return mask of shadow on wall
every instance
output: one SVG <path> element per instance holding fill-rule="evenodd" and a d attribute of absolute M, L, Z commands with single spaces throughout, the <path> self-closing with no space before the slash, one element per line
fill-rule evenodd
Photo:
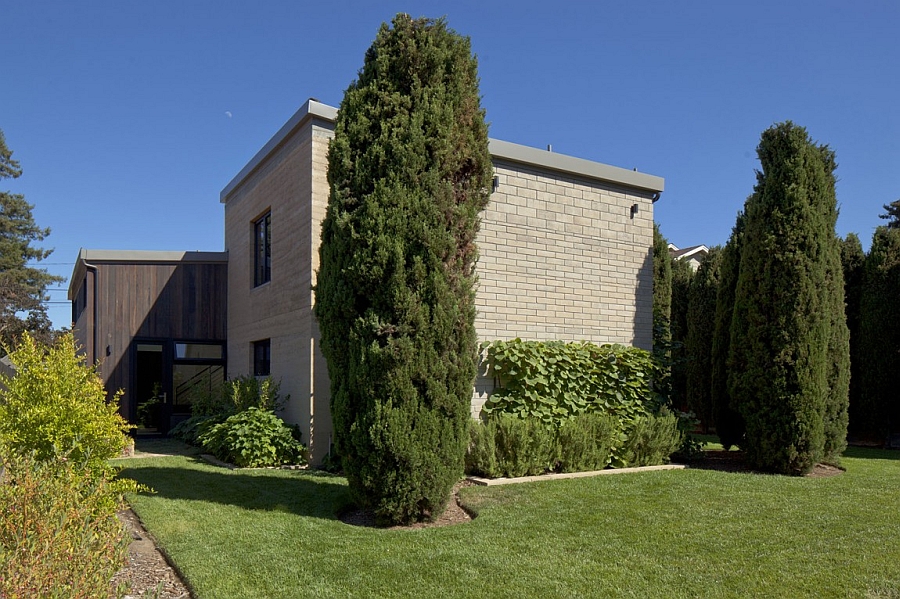
<path fill-rule="evenodd" d="M 633 345 L 651 352 L 653 341 L 653 256 L 652 245 L 646 249 L 645 257 L 637 274 L 637 283 L 635 287 L 635 309 Z"/>

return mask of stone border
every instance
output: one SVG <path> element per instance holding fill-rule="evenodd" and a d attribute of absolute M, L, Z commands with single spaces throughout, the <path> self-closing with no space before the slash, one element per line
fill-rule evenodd
<path fill-rule="evenodd" d="M 662 465 L 639 467 L 605 469 L 597 471 L 566 473 L 554 473 L 535 476 L 530 476 L 514 478 L 499 478 L 493 479 L 470 476 L 466 478 L 476 485 L 483 486 L 494 486 L 532 482 L 565 479 L 589 477 L 604 475 L 622 474 L 652 471 L 669 470 L 679 470 L 687 468 L 682 464 L 668 464 Z"/>

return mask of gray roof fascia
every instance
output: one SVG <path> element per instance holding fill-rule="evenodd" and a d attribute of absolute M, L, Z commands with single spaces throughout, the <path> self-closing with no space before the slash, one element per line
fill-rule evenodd
<path fill-rule="evenodd" d="M 225 187 L 220 193 L 220 203 L 226 203 L 229 195 L 273 152 L 279 147 L 292 132 L 309 118 L 319 118 L 332 123 L 336 120 L 337 108 L 322 103 L 310 98 L 253 157 L 243 168 Z"/>
<path fill-rule="evenodd" d="M 664 192 L 664 179 L 660 177 L 571 156 L 495 139 L 489 139 L 489 150 L 493 158 L 525 164 L 612 183 L 623 186 L 659 193 Z"/>

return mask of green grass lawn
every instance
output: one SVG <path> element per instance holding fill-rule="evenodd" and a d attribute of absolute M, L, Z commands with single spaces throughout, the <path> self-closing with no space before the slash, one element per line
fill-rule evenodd
<path fill-rule="evenodd" d="M 349 502 L 345 479 L 311 471 L 229 470 L 208 465 L 190 456 L 122 460 L 123 474 L 155 488 L 158 494 L 129 497 L 136 512 L 185 575 L 197 598 L 458 597 L 831 597 L 900 598 L 900 452 L 851 449 L 842 462 L 848 471 L 836 477 L 815 479 L 696 470 L 666 471 L 464 489 L 462 498 L 479 516 L 471 523 L 449 527 L 412 530 L 381 530 L 344 525 L 334 514 Z"/>

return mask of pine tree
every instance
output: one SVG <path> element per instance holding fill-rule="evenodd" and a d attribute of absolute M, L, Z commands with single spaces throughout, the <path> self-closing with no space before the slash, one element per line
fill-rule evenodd
<path fill-rule="evenodd" d="M 857 349 L 859 386 L 855 404 L 851 404 L 853 429 L 856 434 L 880 440 L 892 433 L 900 431 L 900 402 L 897 391 L 900 378 L 900 322 L 897 316 L 897 302 L 900 297 L 900 229 L 878 227 L 874 233 L 872 243 L 864 265 L 864 276 L 860 301 L 859 338 Z"/>
<path fill-rule="evenodd" d="M 711 393 L 712 383 L 712 346 L 715 330 L 716 301 L 719 285 L 722 247 L 716 246 L 710 249 L 691 281 L 688 293 L 687 332 L 685 343 L 686 365 L 686 396 L 688 407 L 700 421 L 704 430 L 708 431 L 713 419 L 713 406 Z"/>
<path fill-rule="evenodd" d="M 51 230 L 36 226 L 32 213 L 33 206 L 27 203 L 23 195 L 0 191 L 0 349 L 3 354 L 27 331 L 40 341 L 46 342 L 50 339 L 52 326 L 45 311 L 46 289 L 50 284 L 64 281 L 62 277 L 51 275 L 44 269 L 37 268 L 28 264 L 44 260 L 53 251 L 31 246 L 32 242 L 44 240 Z M 7 147 L 2 130 L 0 130 L 0 179 L 19 177 L 23 173 L 19 163 L 12 158 L 12 152 Z"/>
<path fill-rule="evenodd" d="M 886 227 L 893 229 L 900 229 L 900 199 L 890 202 L 892 203 L 883 205 L 886 214 L 879 215 L 879 218 L 884 219 L 889 221 Z"/>
<path fill-rule="evenodd" d="M 754 192 L 746 204 L 746 220 L 732 322 L 729 365 L 732 402 L 743 415 L 746 426 L 745 450 L 748 461 L 756 467 L 782 473 L 805 474 L 820 460 L 833 458 L 845 443 L 849 348 L 843 304 L 843 280 L 838 239 L 834 231 L 837 216 L 833 151 L 811 141 L 805 129 L 786 122 L 764 131 L 757 151 L 761 164 Z"/>
<path fill-rule="evenodd" d="M 714 329 L 711 352 L 710 393 L 712 401 L 712 417 L 720 441 L 726 450 L 743 444 L 745 424 L 740 412 L 733 406 L 729 384 L 731 335 L 731 329 L 734 311 L 735 293 L 740 270 L 740 259 L 745 223 L 745 213 L 739 212 L 730 237 L 722 251 L 718 289 L 716 295 Z"/>
<path fill-rule="evenodd" d="M 367 53 L 357 81 L 350 85 L 340 106 L 328 155 L 329 203 L 323 225 L 315 308 L 330 373 L 335 444 L 356 501 L 373 509 L 381 522 L 403 523 L 439 515 L 462 472 L 477 347 L 474 325 L 475 239 L 481 213 L 488 201 L 492 171 L 485 120 L 478 89 L 477 65 L 468 40 L 449 29 L 444 20 L 414 19 L 402 14 L 382 27 Z"/>

